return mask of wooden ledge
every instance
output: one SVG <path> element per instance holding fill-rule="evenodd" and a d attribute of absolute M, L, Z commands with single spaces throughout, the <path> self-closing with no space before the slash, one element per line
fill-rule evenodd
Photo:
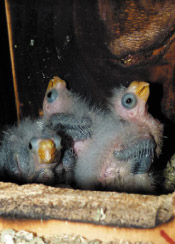
<path fill-rule="evenodd" d="M 41 184 L 28 184 L 20 186 L 12 183 L 0 183 L 0 216 L 5 218 L 40 219 L 46 220 L 51 219 L 67 220 L 77 222 L 81 222 L 98 224 L 114 226 L 127 227 L 152 228 L 160 224 L 165 223 L 172 219 L 175 214 L 175 194 L 157 196 L 147 195 L 131 194 L 111 192 L 89 191 L 85 191 L 62 188 L 49 187 Z"/>
<path fill-rule="evenodd" d="M 66 234 L 69 235 L 81 235 L 89 239 L 99 239 L 109 241 L 116 239 L 121 240 L 128 240 L 136 242 L 139 241 L 152 241 L 152 243 L 167 243 L 165 238 L 160 234 L 165 233 L 175 239 L 175 193 L 166 195 L 156 196 L 110 192 L 88 191 L 83 191 L 64 188 L 60 188 L 48 187 L 41 184 L 28 184 L 20 186 L 15 184 L 0 182 L 0 231 L 10 228 L 18 231 L 22 229 L 33 232 L 46 237 Z M 159 242 L 154 241 L 159 239 Z"/>

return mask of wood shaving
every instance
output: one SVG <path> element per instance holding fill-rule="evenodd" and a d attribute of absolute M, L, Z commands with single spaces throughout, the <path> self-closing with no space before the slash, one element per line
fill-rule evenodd
<path fill-rule="evenodd" d="M 16 231 L 12 229 L 5 229 L 7 230 L 3 230 L 0 234 L 0 244 L 155 244 L 151 242 L 137 242 L 135 243 L 124 240 L 119 240 L 108 242 L 104 242 L 100 240 L 88 240 L 82 236 L 66 235 L 54 237 L 46 238 L 39 237 L 32 233 L 24 230 Z"/>

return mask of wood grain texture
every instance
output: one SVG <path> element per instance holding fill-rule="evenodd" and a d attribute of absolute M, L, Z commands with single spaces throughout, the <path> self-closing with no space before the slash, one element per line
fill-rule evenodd
<path fill-rule="evenodd" d="M 139 195 L 122 193 L 110 192 L 88 191 L 84 191 L 62 188 L 47 187 L 47 186 L 36 184 L 31 184 L 19 186 L 11 183 L 0 183 L 0 216 L 7 218 L 38 219 L 54 219 L 75 221 L 82 222 L 86 222 L 105 225 L 111 225 L 123 227 L 126 226 L 131 227 L 148 228 L 152 228 L 162 223 L 165 223 L 174 217 L 175 213 L 172 194 L 159 196 Z"/>
<path fill-rule="evenodd" d="M 175 238 L 175 221 L 174 217 L 175 213 L 175 194 L 157 196 L 130 194 L 111 192 L 83 191 L 63 188 L 57 188 L 36 184 L 29 184 L 20 186 L 15 184 L 0 182 L 0 232 L 9 229 L 29 231 L 44 238 L 49 238 L 50 243 L 57 243 L 58 239 L 66 237 L 70 242 L 65 243 L 77 243 L 70 241 L 78 236 L 89 240 L 85 243 L 96 243 L 95 240 L 100 241 L 97 243 L 105 243 L 110 241 L 112 243 L 127 243 L 131 244 L 138 243 L 146 244 L 155 243 L 163 244 L 167 243 L 174 244 Z"/>
<path fill-rule="evenodd" d="M 168 243 L 174 244 L 175 236 L 175 221 L 174 217 L 175 213 L 175 194 L 157 196 L 130 194 L 110 192 L 84 191 L 62 188 L 57 188 L 36 184 L 29 184 L 20 186 L 15 184 L 0 182 L 0 232 L 10 228 L 17 231 L 24 230 L 32 232 L 39 236 L 52 239 L 54 244 L 56 239 L 66 235 L 69 238 L 80 236 L 89 240 L 99 240 L 103 242 L 120 243 L 157 243 L 161 244 Z M 168 242 L 169 239 L 173 242 Z"/>

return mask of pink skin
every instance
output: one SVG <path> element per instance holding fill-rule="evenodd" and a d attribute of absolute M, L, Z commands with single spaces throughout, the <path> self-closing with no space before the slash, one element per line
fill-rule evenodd
<path fill-rule="evenodd" d="M 44 116 L 49 117 L 53 114 L 58 113 L 69 113 L 71 112 L 72 102 L 71 93 L 67 90 L 66 85 L 66 84 L 62 82 L 59 82 L 53 85 L 55 86 L 48 89 L 47 90 L 44 98 L 43 105 L 43 112 Z M 77 155 L 78 155 L 84 151 L 88 146 L 90 142 L 90 139 L 88 140 L 74 142 L 73 148 Z M 47 95 L 53 88 L 58 91 L 58 96 L 54 102 L 52 103 L 48 103 L 47 99 Z"/>
<path fill-rule="evenodd" d="M 122 142 L 122 138 L 116 137 L 114 135 L 114 139 L 105 147 L 105 153 L 101 153 L 103 154 L 98 158 L 98 165 L 99 165 L 97 173 L 97 182 L 101 184 L 100 185 L 106 189 L 113 190 L 131 192 L 147 192 L 153 193 L 155 189 L 154 187 L 155 181 L 154 183 L 154 178 L 151 176 L 146 172 L 142 174 L 133 174 L 131 171 L 130 164 L 131 166 L 130 161 L 125 161 L 117 160 L 114 155 L 114 151 L 123 149 L 123 144 L 118 142 Z M 142 138 L 145 139 L 150 137 L 150 136 L 149 132 L 148 134 L 142 132 Z M 139 130 L 138 133 L 139 135 Z"/>
<path fill-rule="evenodd" d="M 92 141 L 92 139 L 88 138 L 90 139 L 83 140 L 85 141 L 80 141 L 74 142 L 74 147 L 73 145 L 74 150 L 78 157 L 79 156 L 82 154 L 83 154 L 84 150 L 85 152 L 86 150 Z"/>
<path fill-rule="evenodd" d="M 48 103 L 47 100 L 47 95 L 53 88 L 52 86 L 50 89 L 47 90 L 47 91 L 44 98 L 43 105 L 43 112 L 46 117 L 50 117 L 52 114 L 59 113 L 65 113 L 70 112 L 70 109 L 72 104 L 72 100 L 70 94 L 69 96 L 69 92 L 64 84 L 65 83 L 57 83 L 54 87 L 57 91 L 58 92 L 58 96 L 56 100 L 52 103 Z"/>
<path fill-rule="evenodd" d="M 115 106 L 115 110 L 117 114 L 118 114 L 124 119 L 128 121 L 132 121 L 138 123 L 142 123 L 146 121 L 148 116 L 147 111 L 147 107 L 144 100 L 138 99 L 138 103 L 137 104 L 134 108 L 129 110 L 123 107 L 122 102 L 121 104 L 121 99 L 120 99 L 116 102 Z"/>
<path fill-rule="evenodd" d="M 162 124 L 157 120 L 153 118 L 151 114 L 148 113 L 148 109 L 147 105 L 145 101 L 135 94 L 137 97 L 138 102 L 136 106 L 132 109 L 128 110 L 129 109 L 124 108 L 121 102 L 121 99 L 117 99 L 117 100 L 114 105 L 114 111 L 118 114 L 124 119 L 128 121 L 131 121 L 135 123 L 141 124 L 143 128 L 143 126 L 147 127 L 148 129 L 154 137 L 156 144 L 159 145 L 160 141 L 160 134 L 162 134 L 163 128 Z M 160 152 L 160 148 L 158 145 L 157 150 L 157 154 L 161 153 Z M 128 88 L 127 92 L 131 92 L 133 91 Z"/>
<path fill-rule="evenodd" d="M 122 140 L 122 139 L 118 137 L 114 137 L 113 141 L 111 143 L 105 152 L 99 160 L 101 163 L 102 167 L 98 169 L 100 170 L 98 174 L 98 181 L 103 185 L 105 185 L 113 181 L 113 179 L 119 178 L 123 179 L 128 173 L 128 177 L 130 174 L 133 178 L 133 174 L 130 172 L 130 168 L 128 167 L 128 163 L 122 161 L 118 161 L 114 156 L 114 150 L 116 151 L 118 150 L 119 151 L 123 149 L 123 145 L 117 142 L 123 141 Z M 149 135 L 145 133 L 143 136 L 144 139 L 149 138 Z"/>
<path fill-rule="evenodd" d="M 102 183 L 102 184 L 105 183 L 108 178 L 111 180 L 116 177 L 116 169 L 118 170 L 118 174 L 121 174 L 121 169 L 125 173 L 126 171 L 123 166 L 124 166 L 122 161 L 120 164 L 122 165 L 120 167 L 117 163 L 117 168 L 116 165 L 116 161 L 113 157 L 109 157 L 109 155 L 113 155 L 113 152 L 114 148 L 120 150 L 120 145 L 119 145 L 115 143 L 111 143 L 114 144 L 110 146 L 108 150 L 108 151 L 105 152 L 105 156 L 103 155 L 102 161 L 106 163 L 103 163 L 102 165 L 102 169 L 101 167 L 100 172 L 98 177 L 98 181 Z"/>
<path fill-rule="evenodd" d="M 140 98 L 136 93 L 137 99 L 137 105 L 133 108 L 129 110 L 124 107 L 123 106 L 121 102 L 121 98 L 117 98 L 114 102 L 114 112 L 116 115 L 120 115 L 124 120 L 129 121 L 140 124 L 142 128 L 144 127 L 146 128 L 144 138 L 146 138 L 150 137 L 150 134 L 153 135 L 155 141 L 157 145 L 157 149 L 156 150 L 158 156 L 160 154 L 161 146 L 161 137 L 163 129 L 163 127 L 160 122 L 153 118 L 148 112 L 148 108 L 145 100 Z M 133 178 L 133 176 L 129 170 L 128 172 L 128 165 L 125 164 L 116 160 L 113 155 L 114 150 L 121 150 L 121 145 L 116 144 L 116 142 L 120 141 L 119 138 L 114 138 L 113 142 L 111 144 L 108 148 L 108 151 L 105 151 L 105 155 L 100 159 L 99 160 L 103 162 L 98 177 L 98 181 L 103 185 L 105 185 L 113 181 L 113 179 L 119 178 L 118 179 L 125 177 L 128 173 L 128 178 L 129 178 L 131 174 L 131 178 Z M 132 89 L 128 88 L 129 89 L 125 92 L 132 92 Z M 145 181 L 148 176 L 145 174 L 144 178 L 145 176 Z"/>

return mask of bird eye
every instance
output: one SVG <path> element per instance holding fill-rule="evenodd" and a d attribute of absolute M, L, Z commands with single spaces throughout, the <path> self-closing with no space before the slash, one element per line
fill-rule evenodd
<path fill-rule="evenodd" d="M 53 103 L 56 99 L 58 95 L 58 93 L 56 89 L 54 89 L 50 90 L 47 94 L 47 99 L 48 103 Z"/>
<path fill-rule="evenodd" d="M 38 138 L 34 137 L 32 137 L 29 142 L 28 147 L 30 150 L 35 150 L 37 148 L 38 142 Z"/>
<path fill-rule="evenodd" d="M 127 94 L 123 94 L 125 95 L 123 96 L 121 101 L 124 108 L 125 107 L 127 109 L 131 109 L 135 107 L 137 104 L 137 99 L 135 95 L 136 94 L 130 93 L 125 93 Z"/>
<path fill-rule="evenodd" d="M 29 149 L 31 150 L 33 148 L 31 142 L 29 142 Z"/>

